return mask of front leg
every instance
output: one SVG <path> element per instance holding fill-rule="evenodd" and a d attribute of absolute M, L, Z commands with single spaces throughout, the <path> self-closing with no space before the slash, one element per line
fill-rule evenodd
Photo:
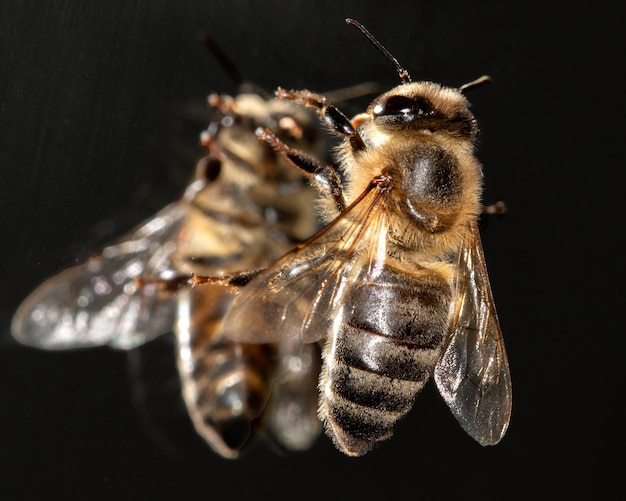
<path fill-rule="evenodd" d="M 305 90 L 301 91 L 289 91 L 283 88 L 279 87 L 276 92 L 276 97 L 280 99 L 286 99 L 291 100 L 301 105 L 316 111 L 324 124 L 328 127 L 331 132 L 342 137 L 350 139 L 354 151 L 363 149 L 365 145 L 357 130 L 349 119 L 335 106 L 331 104 L 327 104 L 325 97 Z"/>
<path fill-rule="evenodd" d="M 316 186 L 323 196 L 331 199 L 337 215 L 344 211 L 346 206 L 341 179 L 335 168 L 329 165 L 320 163 L 311 156 L 299 150 L 291 148 L 280 140 L 270 131 L 266 129 L 257 129 L 257 136 L 271 146 L 286 159 L 288 163 L 297 169 L 306 177 L 314 182 Z"/>

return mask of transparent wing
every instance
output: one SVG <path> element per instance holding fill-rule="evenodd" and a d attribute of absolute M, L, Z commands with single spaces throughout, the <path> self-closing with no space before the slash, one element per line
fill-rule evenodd
<path fill-rule="evenodd" d="M 369 266 L 371 275 L 382 267 L 385 255 L 386 229 L 384 205 L 386 198 L 373 184 L 337 218 L 314 236 L 285 255 L 247 284 L 235 299 L 224 320 L 223 327 L 226 335 L 235 341 L 261 343 L 277 342 L 291 336 L 299 336 L 301 341 L 307 343 L 317 341 L 326 335 L 341 306 L 341 297 L 351 278 Z"/>
<path fill-rule="evenodd" d="M 457 258 L 456 297 L 455 309 L 445 351 L 435 370 L 435 381 L 442 396 L 465 431 L 482 445 L 493 445 L 499 442 L 506 432 L 511 414 L 511 383 L 507 357 L 490 287 L 478 229 L 474 224 L 469 233 L 469 238 Z"/>
<path fill-rule="evenodd" d="M 145 275 L 161 277 L 170 270 L 170 259 L 176 248 L 176 241 L 186 213 L 184 204 L 177 202 L 169 205 L 117 243 L 104 249 L 101 254 L 81 264 L 65 270 L 43 283 L 28 296 L 19 307 L 13 318 L 11 329 L 15 339 L 24 344 L 50 350 L 98 346 L 107 344 L 119 349 L 130 349 L 172 329 L 174 318 L 174 297 L 158 292 L 156 287 L 148 286 L 137 288 L 133 279 Z"/>

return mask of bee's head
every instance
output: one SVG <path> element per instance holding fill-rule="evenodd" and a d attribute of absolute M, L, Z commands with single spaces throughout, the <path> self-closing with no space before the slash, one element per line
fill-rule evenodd
<path fill-rule="evenodd" d="M 477 131 L 476 121 L 469 108 L 469 103 L 462 93 L 457 90 L 429 82 L 416 82 L 403 84 L 380 96 L 371 104 L 368 110 L 374 124 L 384 130 L 390 131 L 397 130 L 408 130 L 434 133 L 444 132 L 454 137 L 473 141 Z"/>
<path fill-rule="evenodd" d="M 426 132 L 446 132 L 452 136 L 472 141 L 476 135 L 477 127 L 473 114 L 469 110 L 470 105 L 463 94 L 468 90 L 491 81 L 490 77 L 484 76 L 456 89 L 442 86 L 429 82 L 413 82 L 407 70 L 402 67 L 397 60 L 364 26 L 352 19 L 346 19 L 347 23 L 357 28 L 383 55 L 395 68 L 402 81 L 401 85 L 378 97 L 369 107 L 368 114 L 374 124 L 390 131 L 397 130 L 412 130 Z"/>

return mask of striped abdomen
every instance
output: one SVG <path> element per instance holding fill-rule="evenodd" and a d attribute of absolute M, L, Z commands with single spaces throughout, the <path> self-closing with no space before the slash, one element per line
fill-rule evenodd
<path fill-rule="evenodd" d="M 178 325 L 179 367 L 184 397 L 190 416 L 197 431 L 215 451 L 227 458 L 235 458 L 251 439 L 260 421 L 270 395 L 270 383 L 273 379 L 276 363 L 276 347 L 272 345 L 235 343 L 225 338 L 219 330 L 221 320 L 232 299 L 232 295 L 224 292 L 223 288 L 208 286 L 182 292 L 179 302 L 179 308 L 188 309 L 187 313 L 181 312 L 179 319 L 190 318 L 189 325 Z"/>
<path fill-rule="evenodd" d="M 391 436 L 394 426 L 411 408 L 416 397 L 430 377 L 440 356 L 442 343 L 447 327 L 451 291 L 448 283 L 439 273 L 421 268 L 411 275 L 388 266 L 376 282 L 361 282 L 353 285 L 345 298 L 344 317 L 334 336 L 329 337 L 324 350 L 324 363 L 320 379 L 320 417 L 324 421 L 327 432 L 340 450 L 349 455 L 358 456 L 367 453 L 375 443 Z"/>

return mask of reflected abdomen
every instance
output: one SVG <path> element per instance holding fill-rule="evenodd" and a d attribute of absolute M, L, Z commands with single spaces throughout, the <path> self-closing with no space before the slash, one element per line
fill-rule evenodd
<path fill-rule="evenodd" d="M 270 382 L 273 377 L 276 364 L 276 349 L 275 345 L 234 343 L 222 335 L 219 326 L 222 318 L 232 299 L 231 294 L 225 294 L 222 288 L 209 286 L 196 289 L 183 291 L 179 300 L 179 308 L 189 307 L 194 316 L 203 315 L 201 319 L 192 317 L 188 327 L 179 326 L 178 333 L 179 351 L 179 368 L 185 401 L 195 428 L 214 450 L 225 457 L 235 458 L 251 439 L 270 396 Z M 188 318 L 185 313 L 178 318 Z"/>

